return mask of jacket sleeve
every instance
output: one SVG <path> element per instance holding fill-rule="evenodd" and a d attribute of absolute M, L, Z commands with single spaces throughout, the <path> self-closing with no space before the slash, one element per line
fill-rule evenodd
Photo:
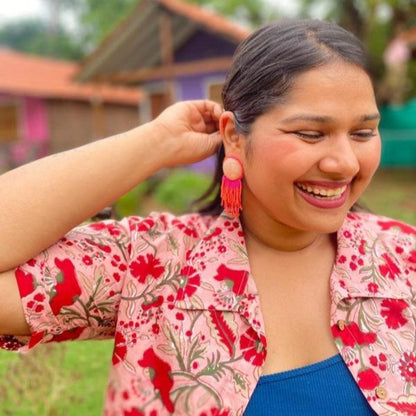
<path fill-rule="evenodd" d="M 101 339 L 114 336 L 114 332 L 122 285 L 129 268 L 130 258 L 132 229 L 136 229 L 141 220 L 136 217 L 118 221 L 110 220 L 83 225 L 74 229 L 58 242 L 28 262 L 19 266 L 15 272 L 25 317 L 30 327 L 31 337 L 15 337 L 11 335 L 0 336 L 0 347 L 4 349 L 25 351 L 40 343 L 78 339 Z"/>

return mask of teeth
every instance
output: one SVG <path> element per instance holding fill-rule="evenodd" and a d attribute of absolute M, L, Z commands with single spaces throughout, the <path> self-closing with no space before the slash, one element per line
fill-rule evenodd
<path fill-rule="evenodd" d="M 328 197 L 338 197 L 342 195 L 345 191 L 347 187 L 345 185 L 341 187 L 333 189 L 326 189 L 314 187 L 312 187 L 309 185 L 304 185 L 299 183 L 297 184 L 296 184 L 299 188 L 310 193 L 312 193 L 319 196 Z"/>

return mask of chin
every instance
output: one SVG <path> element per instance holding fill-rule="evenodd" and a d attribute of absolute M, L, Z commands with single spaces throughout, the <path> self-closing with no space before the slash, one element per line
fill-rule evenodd
<path fill-rule="evenodd" d="M 317 218 L 314 220 L 312 219 L 305 224 L 305 230 L 309 231 L 313 231 L 322 234 L 329 234 L 336 233 L 342 226 L 346 218 L 347 212 L 342 215 L 338 214 L 334 216 L 328 215 L 323 214 L 318 220 Z"/>

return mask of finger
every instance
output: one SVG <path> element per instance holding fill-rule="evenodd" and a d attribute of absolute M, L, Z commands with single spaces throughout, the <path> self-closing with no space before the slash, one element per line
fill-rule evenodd
<path fill-rule="evenodd" d="M 210 123 L 206 123 L 206 127 L 205 129 L 207 133 L 212 133 L 218 131 L 219 129 L 218 123 L 212 122 Z"/>
<path fill-rule="evenodd" d="M 213 118 L 219 120 L 220 117 L 223 111 L 221 105 L 214 101 L 208 100 L 197 100 L 193 102 L 201 114 L 207 114 L 211 116 Z"/>

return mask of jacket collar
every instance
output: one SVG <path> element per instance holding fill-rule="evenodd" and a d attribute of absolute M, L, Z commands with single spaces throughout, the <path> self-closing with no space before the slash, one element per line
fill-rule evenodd
<path fill-rule="evenodd" d="M 251 274 L 242 225 L 239 219 L 233 219 L 222 213 L 211 225 L 209 229 L 187 256 L 186 267 L 189 283 L 192 284 L 192 273 L 199 274 L 200 283 L 195 282 L 191 296 L 185 296 L 175 302 L 178 307 L 184 309 L 213 309 L 219 311 L 230 311 L 239 312 L 245 316 L 253 309 L 259 309 L 259 303 L 257 289 Z M 388 298 L 405 299 L 410 297 L 410 289 L 406 284 L 402 267 L 398 259 L 384 247 L 385 243 L 374 226 L 368 226 L 365 218 L 351 213 L 337 233 L 337 254 L 330 282 L 332 300 L 337 303 L 342 300 L 361 297 L 370 298 Z M 206 260 L 205 267 L 201 267 L 201 257 Z M 374 274 L 377 274 L 377 289 L 374 285 Z"/>
<path fill-rule="evenodd" d="M 407 282 L 404 263 L 398 254 L 394 252 L 395 243 L 391 234 L 381 232 L 376 220 L 378 217 L 372 214 L 355 214 L 349 213 L 337 234 L 337 252 L 330 283 L 332 298 L 336 304 L 343 299 L 362 298 L 380 298 L 407 299 L 411 298 L 411 292 Z"/>

